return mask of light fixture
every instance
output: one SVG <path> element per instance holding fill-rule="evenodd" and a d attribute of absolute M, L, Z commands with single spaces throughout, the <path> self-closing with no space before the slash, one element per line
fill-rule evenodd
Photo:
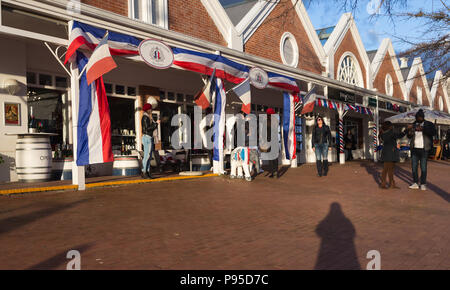
<path fill-rule="evenodd" d="M 3 85 L 3 89 L 7 90 L 10 95 L 15 95 L 20 89 L 20 84 L 17 80 L 13 79 L 6 79 L 8 80 L 4 80 Z"/>

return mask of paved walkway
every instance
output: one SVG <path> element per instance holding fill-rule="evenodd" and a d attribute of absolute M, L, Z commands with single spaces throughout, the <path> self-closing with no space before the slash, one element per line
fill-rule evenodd
<path fill-rule="evenodd" d="M 368 262 L 367 252 L 374 249 L 381 253 L 381 269 L 450 269 L 450 162 L 429 162 L 429 191 L 407 190 L 410 179 L 408 163 L 397 169 L 396 177 L 400 190 L 380 190 L 377 184 L 380 168 L 371 162 L 354 162 L 342 166 L 334 163 L 330 170 L 330 175 L 324 179 L 316 177 L 313 165 L 287 170 L 279 180 L 261 176 L 252 182 L 218 177 L 90 189 L 85 192 L 72 191 L 37 193 L 0 197 L 0 269 L 66 269 L 66 253 L 72 249 L 81 251 L 81 269 L 324 269 L 328 268 L 349 269 L 365 269 Z"/>

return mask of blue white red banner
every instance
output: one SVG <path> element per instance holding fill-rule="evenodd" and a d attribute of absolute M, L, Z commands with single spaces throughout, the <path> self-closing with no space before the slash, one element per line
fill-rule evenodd
<path fill-rule="evenodd" d="M 290 160 L 294 160 L 296 157 L 296 143 L 295 124 L 295 111 L 294 107 L 295 107 L 294 95 L 290 93 L 284 92 L 283 95 L 284 99 L 283 116 L 283 137 L 286 159 Z"/>
<path fill-rule="evenodd" d="M 172 50 L 174 54 L 174 61 L 173 65 L 176 67 L 201 73 L 207 75 L 211 75 L 214 69 L 216 70 L 216 77 L 237 84 L 242 82 L 248 77 L 249 71 L 248 67 L 230 60 L 220 55 L 204 53 L 190 50 L 172 47 Z"/>
<path fill-rule="evenodd" d="M 77 158 L 76 162 L 78 166 L 98 163 L 111 162 L 115 159 L 113 159 L 111 140 L 111 127 L 109 107 L 102 76 L 89 86 L 87 83 L 86 71 L 84 72 L 80 79 L 80 84 L 77 138 Z M 77 62 L 80 73 L 88 62 L 88 58 L 81 52 L 77 52 Z"/>
<path fill-rule="evenodd" d="M 269 87 L 276 88 L 291 92 L 298 93 L 300 92 L 299 88 L 295 80 L 292 78 L 278 74 L 272 72 L 268 72 L 269 81 L 268 85 Z"/>
<path fill-rule="evenodd" d="M 84 49 L 93 51 L 106 33 L 106 29 L 99 28 L 76 21 L 73 21 L 72 31 L 70 32 L 69 45 L 65 58 L 65 64 L 73 56 L 78 49 Z M 109 48 L 112 55 L 138 55 L 139 53 L 138 48 L 141 40 L 131 36 L 110 31 L 112 32 L 109 32 L 108 43 Z"/>

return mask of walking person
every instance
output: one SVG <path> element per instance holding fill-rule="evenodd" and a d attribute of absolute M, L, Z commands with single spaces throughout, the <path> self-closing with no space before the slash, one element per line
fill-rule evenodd
<path fill-rule="evenodd" d="M 345 150 L 345 154 L 346 160 L 347 161 L 353 160 L 352 150 L 356 149 L 356 140 L 350 129 L 349 129 L 344 137 Z"/>
<path fill-rule="evenodd" d="M 144 147 L 144 153 L 142 170 L 141 175 L 142 178 L 152 178 L 151 171 L 151 167 L 150 165 L 154 148 L 154 144 L 153 133 L 158 126 L 161 120 L 154 121 L 152 117 L 152 104 L 145 103 L 143 107 L 144 114 L 141 120 L 142 132 L 142 143 Z"/>
<path fill-rule="evenodd" d="M 421 108 L 415 115 L 416 121 L 412 124 L 408 125 L 408 138 L 411 138 L 410 144 L 411 154 L 412 170 L 413 180 L 413 184 L 408 187 L 411 189 L 417 189 L 426 190 L 427 169 L 427 165 L 428 153 L 432 149 L 433 143 L 433 137 L 436 133 L 435 125 L 431 122 L 425 120 L 425 116 L 424 112 Z M 420 163 L 421 174 L 420 179 L 420 186 L 419 183 L 419 178 L 418 171 L 419 161 Z"/>
<path fill-rule="evenodd" d="M 313 129 L 312 136 L 312 146 L 316 156 L 316 162 L 318 177 L 327 176 L 328 172 L 328 152 L 332 148 L 328 146 L 331 144 L 331 131 L 328 125 L 325 124 L 323 119 L 320 115 L 316 119 L 316 123 Z"/>
<path fill-rule="evenodd" d="M 386 178 L 388 175 L 389 179 L 389 188 L 394 189 L 400 188 L 396 186 L 394 179 L 395 163 L 399 161 L 399 152 L 397 144 L 397 140 L 405 136 L 406 134 L 405 129 L 400 133 L 395 133 L 393 129 L 393 124 L 389 121 L 385 121 L 381 127 L 381 131 L 379 135 L 379 139 L 383 144 L 383 148 L 381 152 L 381 159 L 384 163 L 383 171 L 382 172 L 380 188 L 387 189 Z"/>

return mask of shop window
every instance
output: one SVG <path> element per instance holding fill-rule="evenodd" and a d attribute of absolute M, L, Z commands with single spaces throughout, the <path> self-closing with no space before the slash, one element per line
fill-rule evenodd
<path fill-rule="evenodd" d="M 175 101 L 175 94 L 172 92 L 168 92 L 167 95 L 167 100 L 171 101 Z"/>
<path fill-rule="evenodd" d="M 167 0 L 129 0 L 129 14 L 130 18 L 148 23 L 162 27 L 168 29 L 168 17 Z"/>
<path fill-rule="evenodd" d="M 27 72 L 26 74 L 27 84 L 36 84 L 37 78 L 36 73 L 32 72 Z"/>
<path fill-rule="evenodd" d="M 53 84 L 52 80 L 52 76 L 51 75 L 43 74 L 39 74 L 39 85 L 46 86 L 52 86 Z"/>
<path fill-rule="evenodd" d="M 178 92 L 176 101 L 179 102 L 184 102 L 184 95 L 179 93 Z"/>
<path fill-rule="evenodd" d="M 52 133 L 56 133 L 58 136 L 51 136 L 51 144 L 54 149 L 57 144 L 63 144 L 63 134 L 66 138 L 67 131 L 64 135 L 63 128 L 64 124 L 63 111 L 63 103 L 62 101 L 63 93 L 59 91 L 46 89 L 29 87 L 28 92 L 27 105 L 29 114 L 28 127 L 37 129 L 39 132 Z"/>
<path fill-rule="evenodd" d="M 280 52 L 282 60 L 283 63 L 290 66 L 296 67 L 298 64 L 299 55 L 298 46 L 294 36 L 290 33 L 289 32 L 285 32 L 282 37 L 281 39 L 280 46 Z"/>
<path fill-rule="evenodd" d="M 160 100 L 163 101 L 161 100 L 166 100 L 166 98 L 167 100 L 166 95 L 164 91 L 160 91 Z"/>
<path fill-rule="evenodd" d="M 67 78 L 66 77 L 62 77 L 56 76 L 55 79 L 55 86 L 58 87 L 63 88 L 67 88 L 68 86 Z"/>
<path fill-rule="evenodd" d="M 109 83 L 104 83 L 106 93 L 108 94 L 112 94 L 113 92 L 113 85 Z"/>
<path fill-rule="evenodd" d="M 136 88 L 134 87 L 127 87 L 127 95 L 130 96 L 136 96 Z"/>
<path fill-rule="evenodd" d="M 124 95 L 125 93 L 125 86 L 121 85 L 116 85 L 115 88 L 115 93 L 118 95 Z"/>
<path fill-rule="evenodd" d="M 108 101 L 110 112 L 111 125 L 112 139 L 111 138 L 113 154 L 118 155 L 128 155 L 132 154 L 135 149 L 135 135 L 136 137 L 134 118 L 134 100 L 125 98 L 115 97 L 108 97 Z"/>
<path fill-rule="evenodd" d="M 194 102 L 194 96 L 192 95 L 186 95 L 186 101 L 189 105 L 190 104 Z"/>
<path fill-rule="evenodd" d="M 171 120 L 172 116 L 178 114 L 178 109 L 179 105 L 178 104 L 163 102 L 160 107 L 161 121 L 160 128 L 161 126 L 161 139 L 162 145 L 164 149 L 168 149 L 172 148 L 171 142 L 171 138 L 174 132 L 178 129 L 176 126 L 172 126 L 171 124 Z"/>

